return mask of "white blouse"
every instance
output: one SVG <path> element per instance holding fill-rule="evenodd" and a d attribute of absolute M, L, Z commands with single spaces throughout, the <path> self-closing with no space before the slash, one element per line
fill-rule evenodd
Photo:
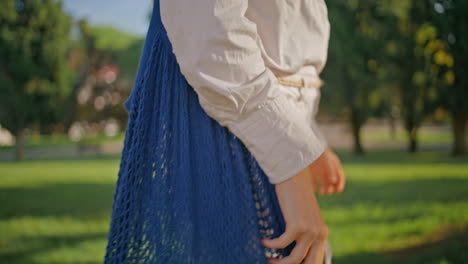
<path fill-rule="evenodd" d="M 316 126 L 315 119 L 320 94 L 318 88 L 300 88 L 277 82 L 279 77 L 301 79 L 308 83 L 316 82 L 326 62 L 330 28 L 325 0 L 160 0 L 161 18 L 170 40 L 182 74 L 197 93 L 201 106 L 209 116 L 227 128 L 242 141 L 255 158 L 271 183 L 275 184 L 290 178 L 306 167 L 322 154 L 326 146 L 326 141 Z"/>

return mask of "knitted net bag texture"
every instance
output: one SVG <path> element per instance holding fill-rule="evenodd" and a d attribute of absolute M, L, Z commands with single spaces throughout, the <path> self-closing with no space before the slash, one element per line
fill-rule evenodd
<path fill-rule="evenodd" d="M 285 256 L 290 253 L 294 243 L 285 249 L 266 249 L 260 243 L 261 237 L 276 237 L 284 232 L 285 226 L 274 189 L 254 158 L 239 139 L 227 129 L 208 116 L 200 106 L 197 95 L 181 73 L 159 14 L 159 2 L 155 1 L 150 25 L 140 60 L 134 88 L 124 105 L 129 115 L 112 208 L 112 213 L 104 263 L 234 263 L 239 264 L 266 263 L 266 256 Z"/>

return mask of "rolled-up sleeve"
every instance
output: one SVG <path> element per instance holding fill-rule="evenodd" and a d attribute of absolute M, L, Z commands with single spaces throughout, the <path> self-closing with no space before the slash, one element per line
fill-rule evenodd
<path fill-rule="evenodd" d="M 302 170 L 322 154 L 326 146 L 326 141 L 314 131 L 313 120 L 309 120 L 301 107 L 279 90 L 276 77 L 264 62 L 257 42 L 259 37 L 255 23 L 244 16 L 248 5 L 248 0 L 160 0 L 161 18 L 171 44 L 182 74 L 197 93 L 200 104 L 207 114 L 238 137 L 252 154 L 273 185 L 288 179 Z"/>

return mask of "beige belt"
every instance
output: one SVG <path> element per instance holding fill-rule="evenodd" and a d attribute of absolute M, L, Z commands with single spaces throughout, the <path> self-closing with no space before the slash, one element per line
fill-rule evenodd
<path fill-rule="evenodd" d="M 277 77 L 278 84 L 279 83 L 283 85 L 290 86 L 291 86 L 299 88 L 300 98 L 299 96 L 298 101 L 302 101 L 304 97 L 303 98 L 304 94 L 303 95 L 304 90 L 301 88 L 320 88 L 324 83 L 324 81 L 319 78 L 314 79 L 313 81 L 309 81 L 309 80 L 303 77 L 282 76 L 284 77 Z"/>
<path fill-rule="evenodd" d="M 319 88 L 325 83 L 319 78 L 317 78 L 313 81 L 306 81 L 306 79 L 302 77 L 277 77 L 278 83 L 288 86 L 291 86 L 301 88 Z"/>

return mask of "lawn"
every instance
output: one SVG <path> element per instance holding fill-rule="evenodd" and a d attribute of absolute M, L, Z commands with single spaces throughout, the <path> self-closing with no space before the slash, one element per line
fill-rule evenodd
<path fill-rule="evenodd" d="M 124 132 L 120 132 L 114 136 L 107 136 L 101 133 L 92 135 L 87 135 L 78 141 L 74 141 L 69 138 L 67 134 L 62 134 L 42 135 L 36 134 L 26 137 L 25 146 L 28 148 L 39 148 L 48 147 L 46 148 L 55 147 L 73 146 L 80 145 L 97 145 L 105 143 L 109 143 L 122 142 L 125 136 Z M 0 151 L 5 150 L 12 150 L 16 147 L 12 145 L 13 146 L 0 146 Z"/>
<path fill-rule="evenodd" d="M 330 230 L 330 240 L 334 255 L 334 264 L 368 263 L 375 264 L 400 263 L 451 264 L 468 263 L 468 161 L 461 159 L 454 159 L 443 153 L 429 152 L 413 155 L 397 152 L 369 152 L 367 157 L 355 157 L 347 153 L 341 152 L 347 176 L 347 186 L 344 193 L 331 196 L 319 196 L 319 201 Z M 107 158 L 51 160 L 0 163 L 0 263 L 102 263 L 116 177 L 118 172 L 119 158 L 115 156 Z"/>

